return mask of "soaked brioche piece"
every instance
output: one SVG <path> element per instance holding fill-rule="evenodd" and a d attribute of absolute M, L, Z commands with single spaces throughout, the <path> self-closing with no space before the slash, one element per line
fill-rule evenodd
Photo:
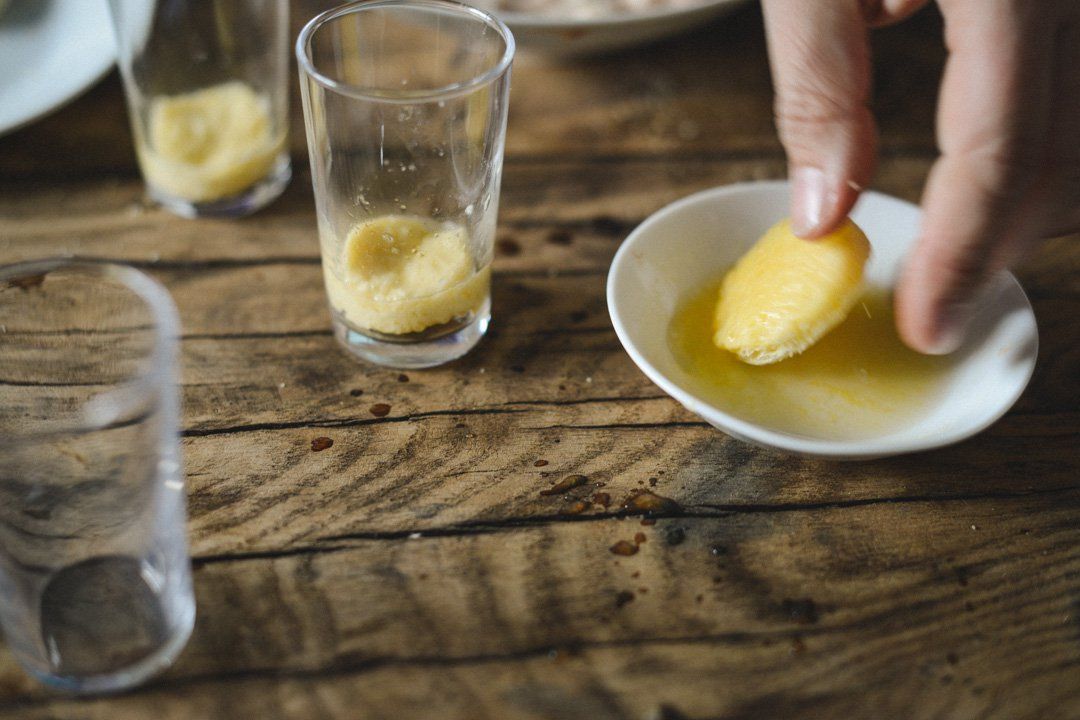
<path fill-rule="evenodd" d="M 870 245 L 864 233 L 848 219 L 835 232 L 816 240 L 804 240 L 793 234 L 789 220 L 783 220 L 771 228 L 736 264 L 723 280 L 714 316 L 714 344 L 733 353 L 744 362 L 755 365 L 771 364 L 802 353 L 842 321 L 862 294 L 864 268 L 870 253 Z"/>

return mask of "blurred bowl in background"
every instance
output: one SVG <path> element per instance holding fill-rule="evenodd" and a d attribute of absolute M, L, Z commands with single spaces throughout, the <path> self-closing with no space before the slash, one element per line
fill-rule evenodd
<path fill-rule="evenodd" d="M 517 12 L 493 10 L 511 29 L 520 47 L 549 55 L 570 57 L 614 51 L 655 41 L 702 26 L 742 4 L 746 0 L 702 0 L 691 5 L 675 6 L 642 12 L 622 12 L 590 17 L 556 17 L 550 14 Z M 489 9 L 493 3 L 476 3 Z"/>
<path fill-rule="evenodd" d="M 115 43 L 107 6 L 104 0 L 0 0 L 0 27 L 0 135 L 24 126 L 62 106 L 96 83 L 112 68 L 115 58 Z"/>

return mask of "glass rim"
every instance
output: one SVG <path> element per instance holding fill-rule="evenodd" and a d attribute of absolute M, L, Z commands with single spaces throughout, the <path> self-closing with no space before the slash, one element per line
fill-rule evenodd
<path fill-rule="evenodd" d="M 156 392 L 163 374 L 175 365 L 175 356 L 181 324 L 175 304 L 165 287 L 158 281 L 135 267 L 109 261 L 74 256 L 24 261 L 0 266 L 0 289 L 6 283 L 17 278 L 71 270 L 99 278 L 115 281 L 145 302 L 153 318 L 154 344 L 148 356 L 151 362 L 146 369 L 125 379 L 118 384 L 127 394 L 141 396 Z M 75 422 L 45 431 L 6 430 L 0 437 L 0 447 L 23 443 L 33 440 L 75 435 L 107 429 L 117 424 L 115 420 L 92 422 L 81 417 Z"/>
<path fill-rule="evenodd" d="M 464 95 L 476 88 L 489 84 L 506 73 L 512 64 L 516 51 L 516 41 L 509 27 L 496 16 L 474 7 L 452 0 L 354 0 L 345 4 L 320 13 L 307 22 L 298 35 L 295 47 L 295 53 L 300 72 L 324 88 L 355 99 L 392 103 L 414 103 L 434 101 Z M 411 8 L 441 9 L 442 10 L 473 18 L 495 29 L 504 41 L 505 48 L 498 61 L 486 71 L 467 80 L 428 90 L 405 93 L 367 89 L 334 79 L 316 69 L 310 55 L 310 44 L 316 32 L 329 23 L 349 14 L 387 8 Z"/>

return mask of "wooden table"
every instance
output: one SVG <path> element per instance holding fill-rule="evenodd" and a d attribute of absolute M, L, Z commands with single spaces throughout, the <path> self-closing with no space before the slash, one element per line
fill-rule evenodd
<path fill-rule="evenodd" d="M 696 35 L 611 57 L 558 65 L 521 57 L 515 76 L 498 245 L 492 332 L 469 357 L 440 369 L 405 373 L 355 364 L 339 351 L 329 331 L 299 114 L 294 106 L 297 175 L 281 201 L 240 222 L 185 221 L 144 204 L 116 76 L 46 120 L 0 140 L 0 261 L 71 252 L 132 262 L 164 281 L 183 314 L 183 421 L 199 623 L 185 653 L 168 673 L 121 697 L 80 701 L 49 696 L 0 651 L 0 715 L 7 720 L 81 719 L 518 718 L 1079 718 L 1080 699 L 1080 246 L 1074 238 L 1051 241 L 1019 272 L 1037 310 L 1042 346 L 1035 379 L 1015 410 L 981 436 L 943 451 L 877 462 L 838 464 L 770 453 L 730 439 L 690 415 L 646 380 L 623 352 L 608 322 L 603 289 L 609 260 L 628 231 L 652 211 L 693 191 L 731 182 L 784 176 L 785 162 L 772 125 L 770 89 L 759 10 L 753 4 Z M 882 124 L 882 157 L 875 187 L 915 201 L 934 156 L 932 109 L 943 58 L 939 18 L 930 10 L 903 26 L 876 33 L 876 109 Z M 652 524 L 622 505 L 643 489 L 665 499 Z M 577 473 L 588 482 L 565 493 L 546 494 L 554 483 Z M 611 545 L 641 540 L 634 556 L 614 555 Z M 311 442 L 323 436 L 334 445 L 316 453 Z"/>

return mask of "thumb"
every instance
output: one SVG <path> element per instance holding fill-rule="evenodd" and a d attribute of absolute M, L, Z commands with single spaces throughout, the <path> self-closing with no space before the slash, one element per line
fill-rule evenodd
<path fill-rule="evenodd" d="M 1057 182 L 1047 173 L 1054 157 L 1066 157 L 1076 146 L 1075 137 L 1059 148 L 1052 144 L 1055 54 L 1061 52 L 1062 70 L 1074 68 L 1074 47 L 1054 32 L 1054 15 L 1045 11 L 1050 5 L 1019 0 L 989 3 L 982 0 L 951 0 L 940 5 L 946 17 L 946 37 L 950 52 L 940 93 L 938 132 L 942 153 L 932 170 L 924 192 L 922 231 L 901 275 L 896 294 L 897 325 L 902 338 L 911 348 L 928 353 L 949 353 L 958 348 L 985 288 L 995 273 L 1017 260 L 1045 230 L 1050 209 L 1043 195 Z"/>
<path fill-rule="evenodd" d="M 816 238 L 833 230 L 852 208 L 860 191 L 872 177 L 876 151 L 876 129 L 867 105 L 870 89 L 870 63 L 866 21 L 860 0 L 763 0 L 771 67 L 776 93 L 775 113 L 780 137 L 787 153 L 792 190 L 792 222 L 794 231 L 801 237 Z"/>

